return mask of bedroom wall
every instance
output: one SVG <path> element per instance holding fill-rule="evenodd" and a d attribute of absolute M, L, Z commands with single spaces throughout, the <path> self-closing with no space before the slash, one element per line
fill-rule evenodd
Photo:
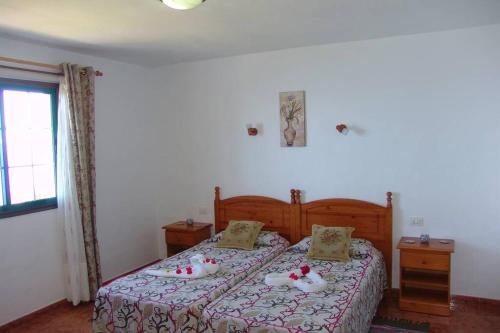
<path fill-rule="evenodd" d="M 179 171 L 158 176 L 157 190 L 160 194 L 157 215 L 159 225 L 180 217 L 191 216 L 201 220 L 212 221 L 213 186 L 221 185 L 223 197 L 241 194 L 261 194 L 288 200 L 290 187 L 304 190 L 306 201 L 328 197 L 358 198 L 384 204 L 386 190 L 394 191 L 394 244 L 403 235 L 418 235 L 425 230 L 435 237 L 448 237 L 456 240 L 456 252 L 453 257 L 453 293 L 500 299 L 498 284 L 500 268 L 492 263 L 500 251 L 500 206 L 497 201 L 500 193 L 500 93 L 500 25 L 469 29 L 302 48 L 175 65 L 156 71 L 158 109 L 163 110 L 163 140 L 167 146 L 159 155 L 165 168 Z M 302 148 L 280 148 L 278 92 L 291 90 L 306 90 L 307 147 Z M 409 226 L 409 216 L 424 216 L 425 228 Z M 339 135 L 334 129 L 337 123 L 346 123 L 352 128 L 348 136 Z M 260 135 L 250 138 L 246 133 L 246 123 L 258 124 Z M 398 285 L 398 253 L 394 250 L 394 286 Z M 159 237 L 159 249 L 163 252 L 163 240 Z M 209 214 L 202 214 L 205 207 Z"/>
<path fill-rule="evenodd" d="M 140 67 L 21 42 L 0 38 L 0 56 L 16 57 L 56 64 L 65 61 L 94 66 L 104 72 L 104 76 L 96 79 L 96 157 L 97 187 L 97 225 L 103 277 L 106 280 L 157 259 L 159 254 L 156 247 L 157 233 L 154 194 L 151 190 L 154 181 L 155 155 L 151 153 L 155 144 L 150 124 L 155 124 L 151 104 L 152 95 L 150 77 L 151 70 Z M 0 220 L 0 325 L 64 298 L 63 261 L 64 251 L 62 226 L 56 222 L 56 210 Z M 32 76 L 15 72 L 2 71 L 0 75 L 28 79 L 37 79 Z M 51 76 L 38 79 L 51 80 Z"/>

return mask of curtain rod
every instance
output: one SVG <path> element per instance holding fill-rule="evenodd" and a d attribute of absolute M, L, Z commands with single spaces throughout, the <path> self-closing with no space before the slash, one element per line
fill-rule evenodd
<path fill-rule="evenodd" d="M 0 56 L 0 62 L 8 62 L 16 64 L 26 65 L 38 67 L 45 68 L 53 70 L 57 70 L 58 72 L 45 71 L 27 68 L 11 66 L 3 65 L 0 64 L 0 68 L 3 68 L 15 70 L 19 70 L 43 74 L 55 75 L 62 76 L 63 74 L 61 71 L 61 65 L 56 65 L 37 62 L 20 59 L 5 57 Z M 96 76 L 103 76 L 102 72 L 98 70 L 95 72 Z"/>

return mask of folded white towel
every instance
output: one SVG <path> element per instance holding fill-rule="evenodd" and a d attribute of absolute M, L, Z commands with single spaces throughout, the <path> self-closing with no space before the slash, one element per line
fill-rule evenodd
<path fill-rule="evenodd" d="M 164 269 L 159 269 L 153 270 L 151 269 L 145 270 L 145 273 L 151 275 L 161 277 L 171 277 L 189 279 L 195 279 L 204 277 L 208 275 L 213 274 L 217 272 L 219 268 L 219 264 L 213 259 L 209 259 L 200 254 L 196 254 L 190 258 L 190 266 L 183 268 L 178 267 L 178 268 L 174 270 Z"/>
<path fill-rule="evenodd" d="M 265 281 L 266 285 L 273 286 L 279 286 L 286 285 L 291 287 L 295 287 L 305 292 L 318 292 L 323 290 L 327 288 L 327 282 L 317 273 L 311 270 L 310 270 L 309 266 L 305 265 L 300 268 L 288 272 L 280 273 L 270 273 L 265 276 Z M 309 278 L 310 282 L 304 281 L 303 277 Z"/>

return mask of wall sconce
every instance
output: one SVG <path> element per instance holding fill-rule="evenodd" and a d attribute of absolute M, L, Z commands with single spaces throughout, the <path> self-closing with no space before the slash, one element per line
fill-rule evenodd
<path fill-rule="evenodd" d="M 256 136 L 258 133 L 258 129 L 256 127 L 252 127 L 252 126 L 250 123 L 248 126 L 247 124 L 247 129 L 249 137 L 250 136 Z"/>
<path fill-rule="evenodd" d="M 345 135 L 347 135 L 349 131 L 349 127 L 348 129 L 347 125 L 343 124 L 338 124 L 336 127 L 337 131 L 342 134 Z"/>

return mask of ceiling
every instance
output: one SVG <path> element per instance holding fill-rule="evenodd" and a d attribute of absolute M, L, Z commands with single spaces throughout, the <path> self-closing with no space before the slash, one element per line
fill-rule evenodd
<path fill-rule="evenodd" d="M 156 0 L 0 0 L 0 36 L 24 40 L 87 54 L 99 56 L 144 66 L 160 66 L 182 62 L 296 47 L 454 29 L 500 23 L 500 0 L 208 0 L 200 7 L 187 11 L 172 10 Z"/>

